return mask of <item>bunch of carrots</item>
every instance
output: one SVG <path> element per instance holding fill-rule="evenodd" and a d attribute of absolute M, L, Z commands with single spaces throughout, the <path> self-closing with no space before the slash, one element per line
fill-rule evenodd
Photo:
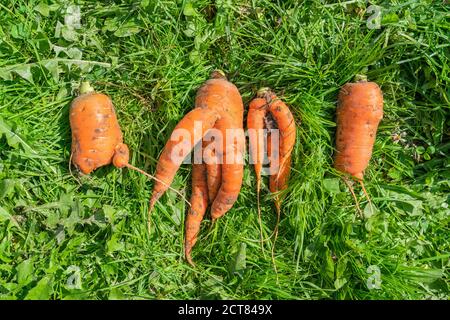
<path fill-rule="evenodd" d="M 190 206 L 186 219 L 184 248 L 187 262 L 194 266 L 191 256 L 192 249 L 197 241 L 201 223 L 209 205 L 212 223 L 223 216 L 231 209 L 238 198 L 243 179 L 245 143 L 244 126 L 244 106 L 237 86 L 228 81 L 224 73 L 220 71 L 214 71 L 209 79 L 198 89 L 194 108 L 180 120 L 162 151 L 157 164 L 155 174 L 151 175 L 129 164 L 129 148 L 123 141 L 123 137 L 111 99 L 105 94 L 95 92 L 88 82 L 83 82 L 80 87 L 80 95 L 73 100 L 70 109 L 70 124 L 72 131 L 71 161 L 82 174 L 88 174 L 100 167 L 111 163 L 118 168 L 126 167 L 139 172 L 155 181 L 149 205 L 149 216 L 156 203 L 168 189 L 176 191 Z M 263 242 L 260 202 L 261 177 L 266 154 L 268 155 L 269 171 L 269 189 L 273 197 L 277 216 L 277 221 L 274 232 L 274 244 L 277 238 L 282 206 L 289 180 L 292 154 L 296 141 L 296 121 L 288 106 L 269 88 L 261 88 L 250 103 L 247 119 L 247 128 L 249 132 L 249 151 L 256 176 L 256 187 L 259 223 L 261 228 L 261 247 Z M 363 77 L 358 77 L 356 83 L 349 83 L 343 86 L 338 96 L 336 146 L 334 167 L 343 174 L 343 178 L 355 200 L 358 212 L 360 209 L 350 180 L 358 181 L 370 202 L 363 183 L 364 172 L 370 160 L 378 126 L 383 116 L 383 97 L 379 86 Z M 192 190 L 189 202 L 181 194 L 170 186 L 181 164 L 194 148 L 199 148 L 201 157 L 194 159 L 192 174 Z"/>

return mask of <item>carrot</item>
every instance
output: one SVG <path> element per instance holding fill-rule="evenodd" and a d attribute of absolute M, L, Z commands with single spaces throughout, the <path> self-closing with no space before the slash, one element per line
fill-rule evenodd
<path fill-rule="evenodd" d="M 340 91 L 338 98 L 337 117 L 336 148 L 334 166 L 337 170 L 349 176 L 360 183 L 369 201 L 370 201 L 363 183 L 364 173 L 370 161 L 375 140 L 378 126 L 383 116 L 383 94 L 379 86 L 373 82 L 368 82 L 366 77 L 362 76 L 357 76 L 355 83 L 346 83 Z M 346 182 L 350 189 L 354 196 L 354 193 L 350 184 Z M 356 195 L 354 197 L 358 206 Z"/>
<path fill-rule="evenodd" d="M 207 183 L 208 194 L 209 202 L 212 203 L 216 196 L 221 184 L 222 180 L 222 175 L 221 160 L 219 156 L 217 151 L 214 147 L 215 145 L 214 141 L 209 142 L 203 141 L 204 151 L 203 155 L 205 160 Z"/>
<path fill-rule="evenodd" d="M 184 159 L 183 155 L 175 154 L 175 151 L 177 147 L 184 145 L 188 146 L 189 148 L 184 156 L 186 156 L 193 148 L 214 125 L 219 116 L 219 115 L 216 111 L 208 109 L 205 107 L 197 107 L 188 113 L 177 125 L 174 130 L 175 135 L 184 132 L 189 134 L 186 136 L 181 136 L 180 141 L 176 141 L 178 137 L 173 135 L 166 144 L 160 156 L 157 164 L 155 176 L 158 180 L 155 183 L 150 201 L 149 212 L 151 211 L 157 201 L 167 190 L 172 182 L 176 173 Z"/>
<path fill-rule="evenodd" d="M 224 215 L 233 205 L 237 199 L 242 184 L 243 174 L 243 154 L 245 146 L 245 137 L 243 131 L 243 104 L 241 96 L 235 85 L 228 81 L 222 72 L 214 71 L 211 76 L 211 79 L 207 80 L 199 89 L 197 93 L 195 103 L 196 107 L 204 107 L 210 110 L 215 110 L 220 114 L 220 118 L 214 127 L 222 133 L 223 140 L 222 149 L 219 142 L 218 150 L 219 156 L 224 160 L 221 166 L 222 174 L 222 179 L 221 184 L 216 196 L 213 201 L 211 209 L 211 216 L 213 221 Z M 228 133 L 236 134 L 236 139 L 226 139 Z"/>
<path fill-rule="evenodd" d="M 272 248 L 272 259 L 274 262 L 274 249 L 278 234 L 278 227 L 280 219 L 281 203 L 284 195 L 279 193 L 287 189 L 290 172 L 291 156 L 296 137 L 296 125 L 292 114 L 286 104 L 282 101 L 268 88 L 263 88 L 258 91 L 256 98 L 251 101 L 247 123 L 248 129 L 260 130 L 264 128 L 268 130 L 267 139 L 267 151 L 270 162 L 269 190 L 274 194 L 275 206 L 277 214 L 277 220 L 274 232 L 274 242 Z M 249 133 L 249 142 L 251 146 L 251 154 L 253 158 L 257 184 L 258 214 L 260 218 L 259 198 L 260 180 L 263 159 L 262 154 L 264 140 L 261 134 L 257 135 Z M 273 145 L 272 136 L 277 128 L 279 132 L 279 140 L 277 145 Z M 261 244 L 262 242 L 262 228 L 260 221 L 261 235 Z M 274 149 L 278 146 L 278 150 Z"/>
<path fill-rule="evenodd" d="M 263 251 L 263 240 L 262 221 L 260 203 L 261 174 L 264 158 L 264 134 L 263 130 L 267 111 L 267 103 L 265 99 L 261 98 L 254 98 L 249 105 L 249 111 L 247 117 L 247 125 L 249 137 L 249 151 L 252 163 L 253 163 L 256 177 L 257 207 L 260 230 L 261 248 Z"/>
<path fill-rule="evenodd" d="M 278 127 L 280 137 L 279 148 L 279 169 L 278 174 L 272 176 L 269 178 L 276 180 L 276 191 L 282 191 L 286 189 L 288 185 L 288 179 L 290 174 L 291 156 L 295 144 L 296 134 L 296 127 L 293 115 L 285 103 L 276 97 L 276 95 L 272 93 L 270 99 L 272 101 L 269 106 L 269 110 Z M 276 206 L 279 208 L 282 200 L 282 195 L 277 195 L 275 199 Z M 264 92 L 259 93 L 264 95 Z"/>
<path fill-rule="evenodd" d="M 233 206 L 239 194 L 242 183 L 243 173 L 243 155 L 245 147 L 245 138 L 243 132 L 243 106 L 242 99 L 236 86 L 229 82 L 222 71 L 216 71 L 211 74 L 211 79 L 207 80 L 198 90 L 195 101 L 195 109 L 188 113 L 177 125 L 174 130 L 183 129 L 190 133 L 189 137 L 182 137 L 181 140 L 173 137 L 167 142 L 158 161 L 155 175 L 158 179 L 154 186 L 150 201 L 149 214 L 157 201 L 170 185 L 183 159 L 180 157 L 173 159 L 174 150 L 181 145 L 187 145 L 191 148 L 205 138 L 213 128 L 222 135 L 222 141 L 214 141 L 213 151 L 206 155 L 201 166 L 195 164 L 193 174 L 193 187 L 190 212 L 186 220 L 185 253 L 187 261 L 192 265 L 191 251 L 196 241 L 207 200 L 212 201 L 211 216 L 213 221 L 222 216 Z M 203 150 L 207 149 L 211 143 L 206 141 L 201 142 Z M 200 128 L 193 126 L 196 121 L 201 124 Z M 230 133 L 234 133 L 236 137 L 226 137 Z M 223 163 L 217 163 L 217 159 L 223 159 Z"/>
<path fill-rule="evenodd" d="M 288 184 L 288 179 L 290 174 L 291 154 L 295 143 L 296 135 L 296 127 L 293 115 L 285 103 L 281 100 L 268 88 L 263 88 L 258 91 L 256 98 L 251 101 L 247 122 L 248 129 L 261 130 L 265 128 L 269 130 L 267 137 L 267 151 L 271 162 L 272 172 L 276 163 L 278 163 L 278 169 L 275 173 L 271 173 L 270 178 L 269 188 L 272 193 L 278 193 L 286 189 Z M 262 134 L 256 135 L 249 133 L 250 150 L 254 163 L 257 185 L 257 192 L 259 192 L 260 182 L 260 178 L 262 167 L 263 156 L 262 152 L 263 148 Z M 272 154 L 271 137 L 270 130 L 279 129 L 279 151 Z M 283 198 L 279 194 L 275 196 L 275 205 L 278 212 Z M 278 155 L 278 159 L 274 157 Z"/>
<path fill-rule="evenodd" d="M 206 180 L 206 168 L 204 164 L 193 164 L 192 179 L 191 207 L 188 213 L 185 224 L 186 228 L 185 235 L 185 256 L 188 263 L 194 266 L 191 256 L 191 252 L 193 247 L 197 241 L 197 237 L 200 229 L 200 225 L 208 205 L 208 188 Z"/>
<path fill-rule="evenodd" d="M 80 89 L 80 96 L 74 99 L 70 107 L 70 124 L 72 132 L 71 161 L 82 173 L 87 174 L 102 166 L 112 163 L 115 167 L 120 168 L 126 167 L 136 171 L 148 177 L 158 181 L 158 178 L 153 176 L 134 166 L 129 163 L 129 149 L 127 145 L 123 143 L 123 136 L 117 119 L 112 101 L 107 95 L 95 92 L 88 82 L 82 82 Z M 189 203 L 178 191 L 173 190 L 182 196 L 183 200 Z"/>
<path fill-rule="evenodd" d="M 128 150 L 127 146 L 123 144 L 123 138 L 121 130 L 117 120 L 114 107 L 112 101 L 107 95 L 95 92 L 88 82 L 83 82 L 80 88 L 80 96 L 74 99 L 70 107 L 70 124 L 72 132 L 72 137 L 71 158 L 73 163 L 82 173 L 87 174 L 102 166 L 110 164 L 112 162 L 119 167 L 123 167 L 125 163 L 128 163 Z"/>
<path fill-rule="evenodd" d="M 222 179 L 220 187 L 214 200 L 211 207 L 211 217 L 213 222 L 224 215 L 228 211 L 231 209 L 238 197 L 241 188 L 243 177 L 243 156 L 245 145 L 245 140 L 243 129 L 233 128 L 233 120 L 230 115 L 225 114 L 216 122 L 216 127 L 223 135 L 223 146 L 219 152 L 221 152 L 223 157 L 222 172 Z M 229 137 L 226 136 L 227 132 L 231 127 L 237 135 L 235 138 Z"/>

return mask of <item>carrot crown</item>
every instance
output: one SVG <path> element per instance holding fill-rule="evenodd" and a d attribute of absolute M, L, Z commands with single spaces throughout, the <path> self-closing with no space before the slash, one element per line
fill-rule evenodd
<path fill-rule="evenodd" d="M 88 81 L 82 81 L 79 90 L 80 94 L 84 94 L 89 93 L 94 91 L 94 89 L 90 84 Z"/>
<path fill-rule="evenodd" d="M 257 97 L 264 97 L 266 94 L 271 92 L 271 89 L 267 87 L 264 87 L 260 88 L 257 92 Z"/>
<path fill-rule="evenodd" d="M 227 79 L 225 73 L 221 70 L 217 69 L 213 71 L 210 76 L 211 79 L 225 79 L 225 80 Z"/>
<path fill-rule="evenodd" d="M 355 80 L 353 81 L 358 82 L 367 82 L 368 80 L 367 76 L 362 74 L 358 74 L 355 76 Z"/>

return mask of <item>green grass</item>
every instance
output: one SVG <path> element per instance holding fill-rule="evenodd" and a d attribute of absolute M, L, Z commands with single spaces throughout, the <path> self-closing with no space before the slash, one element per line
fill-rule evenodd
<path fill-rule="evenodd" d="M 368 29 L 370 14 L 364 1 L 347 1 L 348 5 L 325 1 L 207 0 L 191 1 L 150 0 L 142 1 L 73 1 L 81 10 L 81 25 L 65 1 L 11 0 L 0 3 L 0 299 L 48 298 L 245 299 L 449 299 L 450 242 L 449 233 L 450 150 L 450 6 L 440 1 L 373 1 L 382 7 L 381 29 Z M 211 230 L 209 217 L 203 223 L 199 242 L 192 255 L 198 266 L 194 270 L 183 261 L 183 223 L 187 207 L 174 192 L 168 192 L 157 205 L 152 218 L 154 228 L 149 236 L 146 229 L 147 211 L 152 182 L 132 171 L 105 167 L 88 176 L 71 175 L 69 169 L 70 143 L 69 104 L 81 79 L 89 79 L 99 91 L 106 92 L 113 98 L 125 139 L 132 151 L 131 164 L 153 173 L 158 156 L 176 123 L 192 108 L 196 91 L 215 67 L 224 70 L 240 90 L 246 105 L 261 85 L 273 88 L 291 107 L 299 123 L 298 140 L 293 156 L 292 175 L 284 206 L 275 253 L 276 275 L 270 256 L 272 241 L 265 242 L 264 252 L 260 249 L 254 175 L 250 166 L 246 166 L 243 188 L 236 204 Z M 385 112 L 364 181 L 374 204 L 373 213 L 359 187 L 355 187 L 366 218 L 358 218 L 354 201 L 332 166 L 336 99 L 340 87 L 361 72 L 380 85 L 385 95 Z M 277 221 L 265 180 L 262 203 L 263 232 L 270 235 Z M 183 165 L 172 186 L 189 196 L 190 166 Z M 371 288 L 378 271 L 381 276 L 379 289 Z"/>

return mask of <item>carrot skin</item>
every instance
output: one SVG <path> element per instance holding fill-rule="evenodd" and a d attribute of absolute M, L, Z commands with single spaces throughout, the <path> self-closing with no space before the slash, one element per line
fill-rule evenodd
<path fill-rule="evenodd" d="M 276 178 L 277 190 L 281 191 L 286 189 L 288 184 L 288 179 L 290 174 L 291 156 L 296 140 L 296 124 L 293 116 L 287 105 L 281 100 L 274 95 L 272 95 L 272 102 L 269 107 L 269 110 L 278 126 L 279 132 L 279 171 Z"/>
<path fill-rule="evenodd" d="M 247 117 L 247 126 L 249 134 L 249 146 L 250 156 L 253 163 L 256 177 L 257 191 L 258 193 L 260 189 L 261 179 L 261 173 L 263 165 L 264 155 L 264 119 L 266 115 L 267 111 L 266 107 L 267 105 L 266 100 L 261 98 L 255 98 L 250 102 L 249 107 L 249 111 Z"/>
<path fill-rule="evenodd" d="M 222 183 L 212 204 L 211 211 L 211 216 L 213 220 L 215 220 L 223 216 L 234 204 L 238 197 L 241 188 L 243 177 L 243 155 L 245 147 L 245 136 L 242 128 L 233 128 L 232 124 L 232 120 L 230 116 L 224 114 L 216 123 L 216 128 L 222 132 L 223 139 L 222 158 L 223 156 L 222 171 Z M 227 130 L 233 130 L 232 133 L 238 135 L 235 137 L 227 136 Z M 228 137 L 234 140 L 233 141 L 229 141 Z"/>
<path fill-rule="evenodd" d="M 373 146 L 375 142 L 376 134 L 378 126 L 383 116 L 383 94 L 377 83 L 363 81 L 344 85 L 339 94 L 338 100 L 337 115 L 336 150 L 334 165 L 336 169 L 351 176 L 357 180 L 363 180 L 364 174 L 372 155 Z"/>
<path fill-rule="evenodd" d="M 191 148 L 187 151 L 192 151 L 193 148 L 214 125 L 219 116 L 217 112 L 202 108 L 196 108 L 191 111 L 179 122 L 175 128 L 171 138 L 166 144 L 158 160 L 155 176 L 158 180 L 155 182 L 150 203 L 150 208 L 152 208 L 156 202 L 168 188 L 172 182 L 184 158 L 174 152 L 175 148 L 185 145 Z M 187 133 L 187 136 L 178 137 L 174 137 L 174 134 L 179 134 L 182 133 Z M 184 155 L 187 156 L 188 152 Z"/>
<path fill-rule="evenodd" d="M 192 249 L 196 243 L 198 238 L 198 234 L 200 230 L 200 226 L 208 205 L 208 193 L 206 177 L 206 168 L 204 164 L 193 164 L 192 179 L 192 188 L 191 201 L 190 199 L 191 206 L 186 218 L 185 229 L 185 256 L 188 263 L 194 266 L 191 256 Z"/>
<path fill-rule="evenodd" d="M 118 122 L 113 104 L 110 98 L 105 94 L 94 92 L 90 92 L 81 95 L 73 100 L 70 107 L 70 115 L 69 119 L 72 132 L 72 143 L 71 150 L 73 163 L 83 174 L 88 174 L 100 167 L 111 163 L 117 146 L 123 144 L 123 136 Z"/>
<path fill-rule="evenodd" d="M 216 145 L 214 141 L 203 141 L 204 151 L 204 155 L 203 153 L 205 164 L 207 174 L 206 175 L 207 179 L 208 193 L 209 202 L 212 203 L 216 197 L 218 191 L 220 187 L 222 180 L 222 175 L 221 158 L 220 160 L 218 154 L 220 151 L 216 147 L 211 150 L 209 147 L 212 147 Z"/>

